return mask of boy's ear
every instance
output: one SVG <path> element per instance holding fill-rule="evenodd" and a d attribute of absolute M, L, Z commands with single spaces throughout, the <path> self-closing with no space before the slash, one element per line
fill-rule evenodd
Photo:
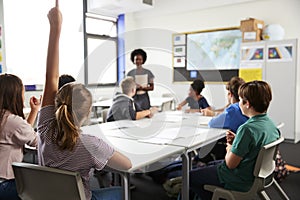
<path fill-rule="evenodd" d="M 133 87 L 132 89 L 132 93 L 135 93 L 136 91 L 136 87 Z"/>
<path fill-rule="evenodd" d="M 246 100 L 246 105 L 248 109 L 249 107 L 250 109 L 251 105 L 248 100 Z"/>

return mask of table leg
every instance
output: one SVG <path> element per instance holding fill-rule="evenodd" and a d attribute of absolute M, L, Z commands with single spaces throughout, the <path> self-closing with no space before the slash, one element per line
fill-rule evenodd
<path fill-rule="evenodd" d="M 129 173 L 120 173 L 120 176 L 121 174 L 123 181 L 122 179 L 123 193 L 123 200 L 128 200 L 132 199 L 130 197 L 129 179 L 130 175 Z"/>
<path fill-rule="evenodd" d="M 182 200 L 189 200 L 189 172 L 190 166 L 188 153 L 183 153 L 181 157 L 182 157 L 182 164 L 183 162 L 182 171 L 182 189 L 181 194 Z"/>

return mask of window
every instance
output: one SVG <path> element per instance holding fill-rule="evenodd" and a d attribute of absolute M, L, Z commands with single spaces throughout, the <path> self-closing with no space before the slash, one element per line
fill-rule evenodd
<path fill-rule="evenodd" d="M 49 23 L 47 18 L 47 14 L 50 8 L 54 6 L 54 1 L 50 1 L 30 0 L 26 1 L 14 0 L 4 0 L 4 26 L 6 45 L 6 58 L 7 72 L 15 74 L 21 78 L 24 84 L 44 84 L 45 78 L 45 71 L 47 50 L 49 31 Z M 70 1 L 60 1 L 60 8 L 63 15 L 63 25 L 60 43 L 60 72 L 61 74 L 65 73 L 70 74 L 78 80 L 83 80 L 83 73 L 79 74 L 82 70 L 84 60 L 83 41 L 83 34 L 80 30 L 82 22 L 82 1 L 72 1 L 72 9 L 70 9 Z"/>
<path fill-rule="evenodd" d="M 87 50 L 88 56 L 87 63 L 88 61 L 87 70 L 87 84 L 92 85 L 97 85 L 116 84 L 117 80 L 117 36 L 116 23 L 117 19 L 89 13 L 86 13 L 86 23 L 87 45 Z"/>

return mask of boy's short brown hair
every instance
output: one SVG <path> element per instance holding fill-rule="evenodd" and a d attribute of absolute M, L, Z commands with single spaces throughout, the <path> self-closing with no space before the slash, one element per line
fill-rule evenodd
<path fill-rule="evenodd" d="M 257 112 L 263 113 L 266 112 L 272 99 L 272 92 L 270 87 L 268 83 L 263 81 L 253 81 L 245 83 L 239 87 L 239 96 L 243 101 L 245 104 L 248 100 L 250 104 L 254 109 Z"/>

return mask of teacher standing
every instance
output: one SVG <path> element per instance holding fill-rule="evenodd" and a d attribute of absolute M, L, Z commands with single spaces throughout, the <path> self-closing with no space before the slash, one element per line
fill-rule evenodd
<path fill-rule="evenodd" d="M 141 110 L 146 110 L 150 108 L 151 106 L 148 91 L 152 91 L 154 88 L 154 83 L 153 81 L 154 77 L 153 73 L 149 70 L 144 68 L 143 67 L 142 65 L 146 62 L 147 56 L 146 52 L 142 49 L 135 49 L 131 54 L 131 60 L 136 66 L 136 68 L 128 72 L 127 76 L 129 76 L 133 77 L 135 81 L 137 86 L 136 91 L 136 93 L 133 98 L 134 98 L 135 103 L 139 106 Z"/>

